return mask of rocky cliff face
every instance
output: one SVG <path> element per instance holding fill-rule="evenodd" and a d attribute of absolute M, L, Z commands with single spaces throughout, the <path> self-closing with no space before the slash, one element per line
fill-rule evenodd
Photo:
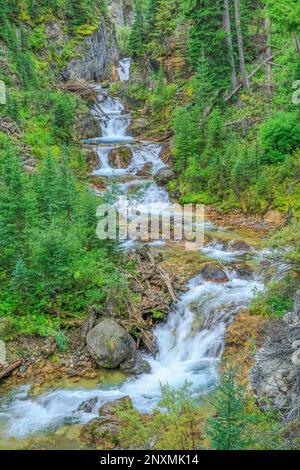
<path fill-rule="evenodd" d="M 108 77 L 111 67 L 119 60 L 119 52 L 114 23 L 109 22 L 103 16 L 96 31 L 81 42 L 81 44 L 77 47 L 76 56 L 70 60 L 62 72 L 62 76 L 64 80 L 71 80 L 82 79 L 100 81 L 104 80 Z"/>
<path fill-rule="evenodd" d="M 266 340 L 264 347 L 257 352 L 255 359 L 255 364 L 250 373 L 250 380 L 261 405 L 266 406 L 270 403 L 275 408 L 281 411 L 287 420 L 293 420 L 300 416 L 300 289 L 295 296 L 295 302 L 294 311 L 288 314 L 279 322 L 271 327 Z"/>
<path fill-rule="evenodd" d="M 133 4 L 133 0 L 109 0 L 108 5 L 110 13 L 112 20 L 116 25 L 121 27 L 132 24 L 134 19 Z"/>

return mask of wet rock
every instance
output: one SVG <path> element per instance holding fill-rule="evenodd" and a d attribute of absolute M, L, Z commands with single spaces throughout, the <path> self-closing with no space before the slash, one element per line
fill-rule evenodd
<path fill-rule="evenodd" d="M 229 280 L 225 272 L 222 268 L 221 266 L 216 263 L 207 263 L 201 270 L 199 274 L 201 274 L 203 278 L 207 281 L 218 283 L 225 283 L 229 281 Z"/>
<path fill-rule="evenodd" d="M 119 147 L 117 148 L 112 150 L 109 154 L 109 162 L 112 167 L 115 168 L 121 169 L 122 168 L 128 168 L 131 162 L 132 158 L 132 152 L 130 148 L 128 147 Z"/>
<path fill-rule="evenodd" d="M 146 177 L 150 177 L 152 176 L 153 164 L 152 162 L 148 162 L 142 167 L 144 168 L 140 169 L 136 172 L 136 176 Z"/>
<path fill-rule="evenodd" d="M 136 348 L 135 342 L 128 332 L 116 322 L 110 319 L 105 319 L 92 329 L 88 335 L 86 341 L 89 353 L 99 366 L 110 369 L 116 368 L 122 365 L 126 371 L 135 374 L 144 372 L 146 368 L 146 364 L 140 360 L 139 353 Z"/>
<path fill-rule="evenodd" d="M 147 361 L 143 359 L 142 354 L 138 351 L 137 351 L 134 357 L 124 362 L 120 365 L 120 367 L 124 372 L 128 372 L 132 374 L 137 375 L 144 373 L 147 373 L 151 371 L 151 367 Z"/>
<path fill-rule="evenodd" d="M 254 276 L 252 271 L 251 271 L 247 265 L 239 265 L 234 268 L 239 279 L 246 280 L 248 281 L 253 280 Z"/>
<path fill-rule="evenodd" d="M 257 395 L 260 405 L 265 408 L 270 405 L 284 414 L 286 419 L 290 421 L 294 419 L 299 415 L 300 375 L 300 291 L 298 291 L 295 297 L 294 311 L 287 314 L 281 321 L 270 327 L 265 343 L 263 348 L 258 351 L 255 357 L 255 364 L 249 373 L 250 381 Z"/>
<path fill-rule="evenodd" d="M 251 248 L 245 241 L 241 240 L 230 240 L 227 246 L 228 251 L 233 252 L 235 251 L 244 252 L 246 253 L 251 251 Z"/>
<path fill-rule="evenodd" d="M 94 409 L 98 402 L 98 398 L 96 397 L 94 397 L 84 402 L 79 406 L 78 410 L 79 412 L 92 413 L 93 409 Z"/>
<path fill-rule="evenodd" d="M 167 167 L 163 168 L 162 168 L 154 175 L 154 179 L 157 185 L 161 186 L 165 186 L 174 176 L 174 173 L 172 169 Z"/>
<path fill-rule="evenodd" d="M 119 413 L 132 409 L 133 406 L 130 397 L 123 397 L 123 398 L 107 403 L 99 409 L 99 418 L 95 418 L 82 428 L 81 437 L 82 440 L 97 448 L 105 450 L 105 448 L 109 450 L 122 447 L 122 440 L 121 433 L 125 425 Z"/>

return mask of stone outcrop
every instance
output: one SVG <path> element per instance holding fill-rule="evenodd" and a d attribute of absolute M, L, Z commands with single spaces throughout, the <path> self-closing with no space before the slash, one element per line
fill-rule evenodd
<path fill-rule="evenodd" d="M 125 329 L 112 319 L 107 318 L 103 320 L 90 331 L 86 339 L 87 347 L 89 352 L 92 357 L 100 367 L 111 369 L 117 368 L 119 367 L 128 373 L 139 374 L 150 370 L 149 364 L 143 359 L 141 354 L 136 347 L 135 341 Z"/>
<path fill-rule="evenodd" d="M 154 179 L 157 185 L 158 184 L 160 186 L 164 186 L 174 177 L 174 173 L 172 169 L 168 167 L 163 167 L 165 168 L 161 168 L 154 176 Z"/>
<path fill-rule="evenodd" d="M 299 416 L 300 374 L 300 289 L 295 296 L 294 311 L 288 314 L 281 320 L 271 327 L 268 333 L 266 341 L 263 348 L 258 351 L 255 357 L 255 364 L 250 371 L 250 381 L 256 393 L 261 406 L 266 407 L 270 404 L 284 414 L 287 420 L 292 420 Z"/>
<path fill-rule="evenodd" d="M 115 28 L 113 24 L 103 17 L 101 17 L 98 28 L 91 34 L 86 37 L 77 47 L 76 53 L 74 57 L 70 59 L 68 63 L 61 73 L 64 80 L 76 80 L 81 79 L 99 81 L 103 81 L 108 77 L 111 68 L 117 61 L 119 57 L 119 52 Z"/>
<path fill-rule="evenodd" d="M 108 6 L 112 20 L 116 26 L 120 26 L 122 27 L 126 25 L 131 25 L 134 20 L 134 15 L 133 4 L 132 0 L 108 0 Z"/>
<path fill-rule="evenodd" d="M 126 419 L 122 418 L 122 413 L 128 412 L 133 406 L 130 397 L 124 397 L 107 403 L 102 406 L 99 411 L 99 417 L 92 420 L 84 426 L 81 432 L 81 440 L 98 449 L 105 450 L 120 449 L 126 446 L 122 432 L 126 424 Z"/>

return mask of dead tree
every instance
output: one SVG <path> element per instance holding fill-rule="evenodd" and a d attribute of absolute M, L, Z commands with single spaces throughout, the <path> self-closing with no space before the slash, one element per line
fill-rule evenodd
<path fill-rule="evenodd" d="M 243 87 L 247 89 L 250 89 L 249 82 L 247 76 L 246 69 L 244 52 L 243 37 L 241 27 L 240 9 L 240 5 L 239 0 L 234 0 L 235 18 L 237 37 L 238 42 L 238 46 L 240 65 L 240 69 L 242 77 Z"/>
<path fill-rule="evenodd" d="M 224 16 L 224 27 L 226 34 L 226 42 L 228 50 L 228 57 L 231 70 L 231 83 L 232 91 L 236 89 L 238 85 L 238 81 L 234 57 L 233 46 L 231 26 L 230 9 L 230 0 L 224 0 L 224 5 L 225 9 Z"/>

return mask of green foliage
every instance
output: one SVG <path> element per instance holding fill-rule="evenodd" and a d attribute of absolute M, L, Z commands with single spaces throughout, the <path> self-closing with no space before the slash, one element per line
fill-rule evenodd
<path fill-rule="evenodd" d="M 59 330 L 56 334 L 55 339 L 57 343 L 59 350 L 63 353 L 67 351 L 68 349 L 68 340 L 66 336 L 63 331 Z"/>
<path fill-rule="evenodd" d="M 247 432 L 247 428 L 250 422 L 251 417 L 247 415 L 244 397 L 245 391 L 243 387 L 237 384 L 235 372 L 231 369 L 224 374 L 222 381 L 218 388 L 214 399 L 212 405 L 215 411 L 215 416 L 207 421 L 207 434 L 211 441 L 212 448 L 216 450 L 242 450 L 254 444 Z"/>
<path fill-rule="evenodd" d="M 294 113 L 290 113 L 278 112 L 274 117 L 270 119 L 261 127 L 260 136 L 263 153 L 263 159 L 265 163 L 272 164 L 284 161 L 287 156 L 300 147 L 300 123 L 298 114 Z"/>

